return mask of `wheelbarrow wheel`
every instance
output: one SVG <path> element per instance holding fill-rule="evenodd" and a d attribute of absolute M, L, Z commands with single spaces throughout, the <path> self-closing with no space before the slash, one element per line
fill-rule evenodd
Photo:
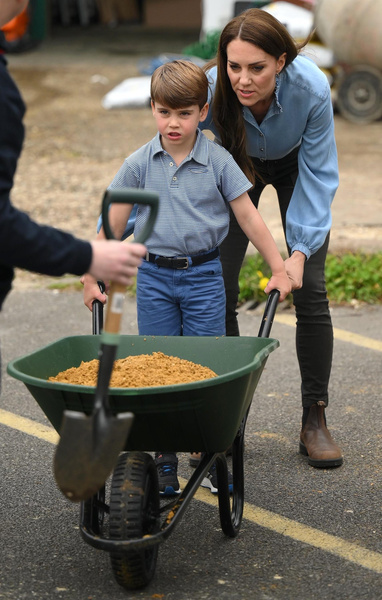
<path fill-rule="evenodd" d="M 248 411 L 245 417 L 244 417 L 237 435 L 232 445 L 232 464 L 233 486 L 232 496 L 229 492 L 228 482 L 227 463 L 224 455 L 218 456 L 216 462 L 218 481 L 218 491 L 219 513 L 222 530 L 227 537 L 237 537 L 241 526 L 244 506 L 244 434 Z"/>
<path fill-rule="evenodd" d="M 110 497 L 110 539 L 120 540 L 139 539 L 159 531 L 159 491 L 157 471 L 154 461 L 149 454 L 141 452 L 121 453 L 112 477 Z M 123 587 L 130 590 L 142 588 L 148 584 L 154 576 L 158 552 L 158 545 L 140 550 L 130 550 L 110 553 L 112 571 L 117 582 Z"/>

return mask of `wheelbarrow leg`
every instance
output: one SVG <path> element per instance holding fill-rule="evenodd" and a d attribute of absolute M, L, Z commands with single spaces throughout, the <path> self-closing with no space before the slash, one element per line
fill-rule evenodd
<path fill-rule="evenodd" d="M 108 512 L 108 508 L 105 503 L 105 485 L 99 491 L 88 500 L 81 502 L 80 521 L 80 526 L 83 526 L 90 530 L 97 535 L 102 535 L 105 513 Z"/>

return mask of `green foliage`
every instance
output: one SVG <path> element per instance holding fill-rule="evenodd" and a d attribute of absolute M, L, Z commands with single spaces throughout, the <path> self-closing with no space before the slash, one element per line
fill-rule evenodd
<path fill-rule="evenodd" d="M 195 56 L 206 60 L 210 60 L 216 56 L 220 35 L 220 31 L 216 31 L 207 34 L 204 40 L 201 40 L 189 45 L 183 49 L 183 53 L 190 56 Z"/>
<path fill-rule="evenodd" d="M 337 303 L 348 303 L 354 300 L 371 304 L 381 303 L 382 299 L 382 252 L 374 254 L 354 253 L 349 253 L 337 256 L 328 254 L 326 264 L 326 275 L 328 295 L 331 301 Z"/>
<path fill-rule="evenodd" d="M 239 296 L 239 303 L 243 303 L 252 299 L 255 303 L 260 303 L 266 300 L 267 294 L 265 295 L 263 283 L 264 277 L 269 278 L 271 274 L 269 267 L 260 254 L 256 253 L 247 257 L 240 271 L 239 282 L 240 291 Z"/>
<path fill-rule="evenodd" d="M 52 282 L 47 285 L 47 289 L 62 291 L 83 291 L 83 286 L 79 279 L 67 278 L 63 277 L 58 280 Z"/>
<path fill-rule="evenodd" d="M 325 268 L 328 297 L 332 304 L 347 304 L 353 302 L 362 302 L 370 304 L 377 304 L 382 303 L 382 252 L 373 254 L 359 253 L 328 254 Z M 270 269 L 259 253 L 247 257 L 240 272 L 239 281 L 240 290 L 239 299 L 240 304 L 249 301 L 259 304 L 267 299 L 264 289 L 271 274 Z M 83 287 L 79 280 L 64 277 L 49 284 L 49 289 L 58 289 L 62 291 L 82 291 Z M 136 290 L 136 281 L 126 291 L 130 296 L 135 296 Z M 292 302 L 292 298 L 289 294 L 287 301 Z"/>
<path fill-rule="evenodd" d="M 382 303 L 382 252 L 373 254 L 358 253 L 328 254 L 326 262 L 326 277 L 328 296 L 331 302 L 337 304 L 343 304 L 356 301 L 372 304 Z M 260 273 L 266 277 L 270 276 L 269 268 L 260 255 L 256 254 L 247 258 L 241 270 L 239 280 L 240 290 L 239 303 L 251 300 L 258 303 L 264 301 L 266 295 L 262 290 Z"/>

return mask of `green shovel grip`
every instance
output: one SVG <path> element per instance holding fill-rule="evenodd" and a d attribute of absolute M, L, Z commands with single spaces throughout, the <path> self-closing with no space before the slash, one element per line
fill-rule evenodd
<path fill-rule="evenodd" d="M 157 194 L 140 189 L 132 188 L 114 189 L 106 190 L 103 198 L 102 207 L 102 221 L 105 234 L 107 239 L 115 239 L 111 229 L 108 216 L 110 203 L 122 203 L 147 205 L 151 207 L 149 217 L 143 229 L 134 241 L 138 243 L 144 243 L 150 235 L 153 229 L 157 217 L 159 206 L 159 198 Z"/>

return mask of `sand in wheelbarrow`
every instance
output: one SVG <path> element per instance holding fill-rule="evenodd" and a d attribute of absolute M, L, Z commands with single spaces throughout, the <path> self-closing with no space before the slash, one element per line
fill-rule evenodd
<path fill-rule="evenodd" d="M 154 352 L 150 355 L 145 354 L 134 356 L 129 356 L 115 361 L 109 387 L 130 387 L 147 387 L 185 383 L 208 379 L 217 376 L 215 372 L 206 367 L 178 357 L 168 356 L 161 352 Z M 72 367 L 48 379 L 51 381 L 79 385 L 96 386 L 99 361 L 95 359 L 90 361 L 83 362 L 77 367 Z"/>

